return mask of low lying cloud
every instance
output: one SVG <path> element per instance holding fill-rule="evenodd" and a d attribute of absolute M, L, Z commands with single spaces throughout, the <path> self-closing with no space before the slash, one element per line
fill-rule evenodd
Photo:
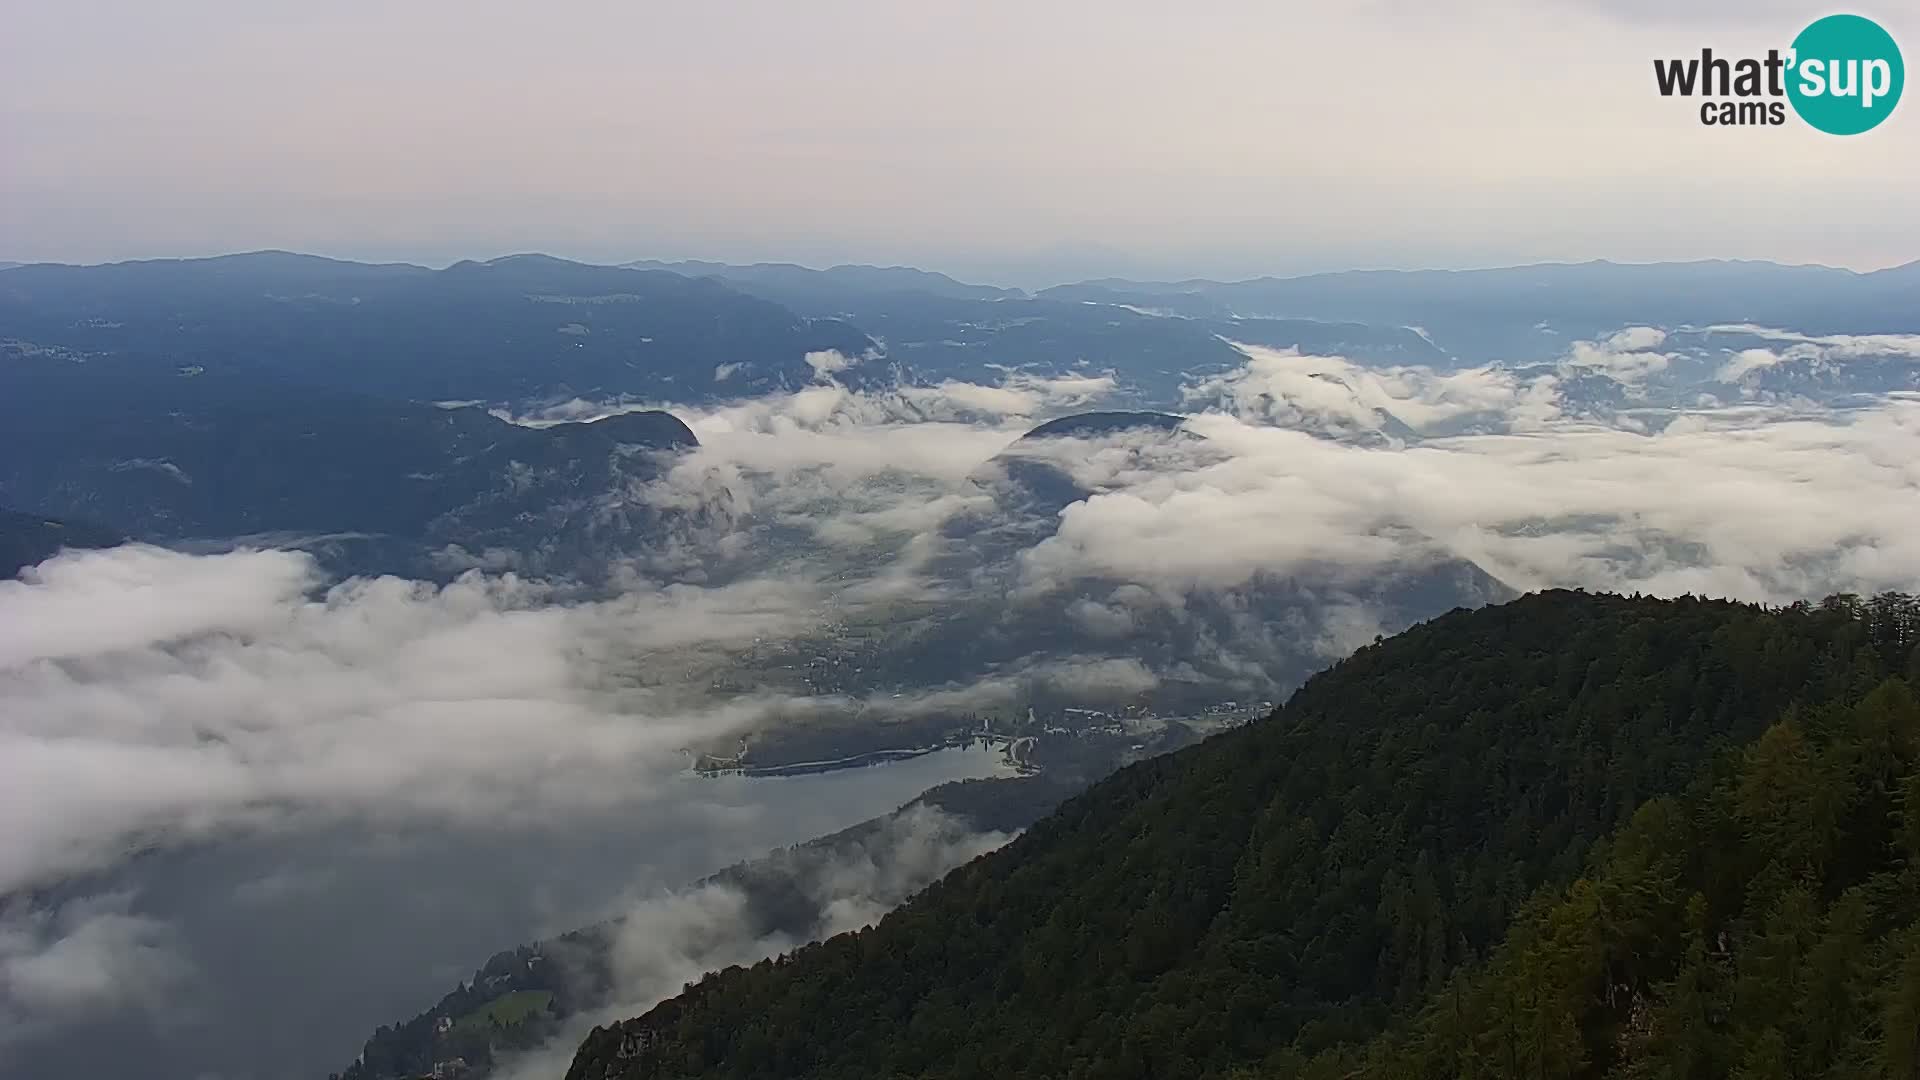
<path fill-rule="evenodd" d="M 1575 369 L 1592 369 L 1624 384 L 1638 383 L 1650 376 L 1666 370 L 1673 361 L 1669 354 L 1654 351 L 1667 340 L 1667 332 L 1657 328 L 1641 326 L 1624 329 L 1601 341 L 1582 341 L 1574 343 L 1564 364 Z"/>
<path fill-rule="evenodd" d="M 941 811 L 917 805 L 887 821 L 861 841 L 775 854 L 764 865 L 793 885 L 811 910 L 804 915 L 787 914 L 783 925 L 774 925 L 758 910 L 749 889 L 734 881 L 713 881 L 682 890 L 625 901 L 611 913 L 613 994 L 597 1008 L 575 1018 L 547 1047 L 505 1059 L 494 1074 L 502 1080 L 542 1080 L 563 1074 L 589 1028 L 639 1015 L 709 972 L 733 965 L 748 965 L 818 939 L 867 926 L 948 871 L 1004 844 L 1012 837 L 998 832 L 975 832 Z"/>
<path fill-rule="evenodd" d="M 805 637 L 850 607 L 953 600 L 929 569 L 955 545 L 940 530 L 957 515 L 992 507 L 977 472 L 1029 423 L 930 421 L 904 396 L 825 386 L 687 416 L 703 440 L 647 498 L 725 488 L 737 510 L 735 550 L 762 569 L 709 585 L 660 587 L 634 577 L 621 596 L 584 603 L 515 576 L 471 573 L 442 588 L 389 578 L 321 586 L 306 556 L 267 550 L 198 557 L 137 546 L 63 556 L 0 586 L 0 811 L 14 825 L 0 841 L 0 892 L 116 858 L 155 835 L 189 835 L 290 813 L 472 815 L 598 799 L 586 777 L 621 776 L 629 793 L 678 763 L 679 748 L 811 708 L 788 688 L 713 694 L 711 682 L 759 644 Z M 1338 585 L 1463 558 L 1517 589 L 1574 586 L 1785 601 L 1836 591 L 1910 587 L 1920 569 L 1920 403 L 1897 400 L 1832 415 L 1754 408 L 1687 412 L 1655 435 L 1556 418 L 1539 386 L 1487 368 L 1433 375 L 1251 349 L 1245 369 L 1206 386 L 1231 408 L 1191 418 L 1192 441 L 1119 437 L 1042 446 L 1088 495 L 1061 510 L 1050 535 L 1017 558 L 1026 601 L 1060 606 L 1059 618 L 1125 651 L 1141 607 L 1058 592 L 1081 580 L 1135 586 L 1164 605 L 1191 588 L 1237 588 L 1262 577 Z M 1382 414 L 1426 436 L 1409 444 L 1324 438 L 1324 426 L 1375 424 Z M 1662 342 L 1657 331 L 1630 330 L 1602 344 L 1613 355 L 1636 355 Z M 1480 415 L 1507 421 L 1490 433 L 1433 434 Z M 1321 635 L 1346 645 L 1375 628 L 1358 617 Z M 1094 680 L 1144 685 L 1156 672 L 1113 668 Z M 1281 424 L 1312 412 L 1306 431 Z"/>
<path fill-rule="evenodd" d="M 1756 325 L 1728 324 L 1685 332 L 1685 338 L 1702 352 L 1720 358 L 1712 376 L 1715 382 L 1737 386 L 1737 396 L 1744 401 L 1790 402 L 1834 401 L 1853 406 L 1863 399 L 1920 390 L 1920 334 L 1813 335 Z"/>
<path fill-rule="evenodd" d="M 1920 334 L 1847 334 L 1811 335 L 1795 331 L 1752 324 L 1717 324 L 1704 328 L 1704 333 L 1749 336 L 1783 344 L 1794 355 L 1841 359 L 1899 358 L 1920 362 Z"/>
<path fill-rule="evenodd" d="M 1064 514 L 1058 542 L 1078 548 L 1070 562 L 1091 561 L 1123 572 L 1175 571 L 1227 580 L 1229 570 L 1332 564 L 1363 569 L 1389 558 L 1394 547 L 1429 546 L 1472 561 L 1516 588 L 1581 587 L 1675 594 L 1687 591 L 1778 603 L 1839 590 L 1866 591 L 1911 586 L 1920 568 L 1920 404 L 1895 400 L 1872 410 L 1813 416 L 1759 409 L 1710 411 L 1682 416 L 1654 435 L 1573 423 L 1543 432 L 1433 438 L 1405 450 L 1356 447 L 1221 417 L 1196 417 L 1192 426 L 1232 451 L 1228 462 L 1080 504 Z M 1191 555 L 1203 543 L 1218 557 L 1204 561 Z"/>
<path fill-rule="evenodd" d="M 1340 357 L 1317 356 L 1236 343 L 1249 359 L 1244 367 L 1190 386 L 1185 395 L 1190 406 L 1227 413 L 1248 423 L 1284 427 L 1340 438 L 1370 438 L 1389 443 L 1416 435 L 1439 434 L 1496 426 L 1502 429 L 1535 430 L 1561 417 L 1555 376 L 1519 373 L 1494 366 L 1442 372 L 1422 367 L 1367 367 Z"/>
<path fill-rule="evenodd" d="M 56 559 L 26 571 L 23 581 L 0 581 L 0 606 L 9 616 L 0 623 L 0 669 L 14 668 L 35 660 L 56 660 L 132 649 L 151 642 L 191 638 L 217 629 L 231 633 L 256 633 L 279 621 L 281 603 L 318 583 L 312 563 L 300 556 L 275 552 L 237 559 L 199 559 L 156 548 L 129 545 L 109 553 Z"/>
<path fill-rule="evenodd" d="M 1070 375 L 1050 377 L 1015 371 L 1008 373 L 998 386 L 986 386 L 950 380 L 925 388 L 903 388 L 900 392 L 917 407 L 934 414 L 950 412 L 973 413 L 983 417 L 1011 417 L 1026 418 L 1089 406 L 1113 394 L 1118 382 L 1112 375 Z"/>
<path fill-rule="evenodd" d="M 823 379 L 852 367 L 859 362 L 856 358 L 849 357 L 837 350 L 823 350 L 806 353 L 804 360 L 813 371 L 816 379 Z"/>
<path fill-rule="evenodd" d="M 742 400 L 718 407 L 695 407 L 663 402 L 623 399 L 601 402 L 578 397 L 517 411 L 494 409 L 491 415 L 523 426 L 540 427 L 572 422 L 588 422 L 628 412 L 661 408 L 676 413 L 700 434 L 703 426 L 720 431 L 778 428 L 812 430 L 853 425 L 919 422 L 961 422 L 993 425 L 1091 405 L 1115 393 L 1119 381 L 1111 374 L 1050 376 L 1008 369 L 997 384 L 949 380 L 930 385 L 907 384 L 866 390 L 851 389 L 833 377 L 861 362 L 832 350 L 808 354 L 807 361 L 816 372 L 816 383 L 795 391 Z M 724 364 L 716 367 L 716 381 L 725 381 L 740 365 Z"/>
<path fill-rule="evenodd" d="M 705 469 L 732 470 L 741 500 L 804 525 L 817 542 L 860 546 L 892 534 L 898 558 L 923 558 L 942 522 L 983 509 L 980 464 L 1002 451 L 1051 460 L 1090 496 L 1063 509 L 1052 535 L 1021 557 L 1023 575 L 1041 593 L 1087 577 L 1117 578 L 1154 588 L 1233 587 L 1262 574 L 1339 582 L 1446 558 L 1468 559 L 1518 589 L 1569 586 L 1677 593 L 1689 590 L 1778 603 L 1837 591 L 1909 587 L 1920 571 L 1914 539 L 1920 412 L 1897 394 L 1869 408 L 1830 411 L 1804 405 L 1668 408 L 1660 417 L 1569 411 L 1562 393 L 1584 370 L 1624 388 L 1657 369 L 1675 338 L 1658 328 L 1636 327 L 1570 347 L 1562 363 L 1544 370 L 1381 368 L 1248 346 L 1246 366 L 1191 387 L 1189 403 L 1208 406 L 1187 424 L 1206 439 L 1183 443 L 1134 435 L 1013 447 L 1027 423 L 918 422 L 890 396 L 833 389 L 812 409 L 795 398 L 769 400 L 689 418 L 709 447 L 692 459 Z M 1884 351 L 1912 344 L 1889 335 L 1819 338 L 1767 331 L 1823 348 Z M 1070 618 L 1118 634 L 1124 621 L 1079 605 Z M 1742 352 L 1736 363 L 1764 367 L 1767 356 Z"/>
<path fill-rule="evenodd" d="M 811 623 L 817 586 L 757 578 L 718 588 L 658 587 L 595 603 L 562 603 L 540 584 L 473 573 L 443 587 L 390 578 L 351 580 L 317 593 L 312 560 L 300 553 L 261 550 L 203 557 L 130 546 L 61 556 L 0 587 L 0 699 L 8 703 L 0 733 L 0 894 L 117 858 L 152 836 L 198 835 L 238 821 L 265 823 L 290 813 L 347 816 L 402 813 L 459 819 L 635 796 L 661 771 L 679 768 L 679 748 L 755 722 L 782 705 L 777 698 L 743 694 L 711 701 L 694 678 L 762 637 L 792 635 Z"/>
<path fill-rule="evenodd" d="M 1738 351 L 1717 370 L 1715 376 L 1721 382 L 1736 383 L 1752 372 L 1772 367 L 1784 362 L 1787 358 L 1780 353 L 1764 348 L 1750 348 Z"/>
<path fill-rule="evenodd" d="M 192 969 L 164 924 L 128 911 L 126 895 L 109 895 L 66 903 L 52 910 L 34 909 L 19 900 L 0 908 L 0 1044 L 45 1024 L 132 1008 L 160 1018 L 173 1011 L 175 995 L 191 985 Z"/>

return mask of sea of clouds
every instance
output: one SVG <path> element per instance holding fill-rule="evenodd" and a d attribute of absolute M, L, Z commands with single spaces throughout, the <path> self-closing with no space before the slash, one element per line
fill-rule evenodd
<path fill-rule="evenodd" d="M 673 408 L 702 442 L 664 476 L 622 496 L 661 505 L 727 502 L 731 514 L 682 556 L 712 571 L 665 584 L 636 564 L 611 596 L 479 569 L 438 585 L 390 578 L 324 581 L 310 556 L 290 549 L 191 554 L 145 546 L 63 554 L 0 585 L 0 902 L 0 1048 L 106 1014 L 161 1009 L 195 982 L 197 961 L 170 924 L 146 909 L 129 863 L 157 851 L 326 830 L 481 830 L 620 815 L 671 820 L 687 811 L 684 749 L 843 705 L 752 680 L 751 658 L 849 617 L 952 602 L 955 583 L 939 575 L 952 521 L 996 506 L 980 470 L 1041 419 L 1123 400 L 1123 381 L 1107 373 L 868 391 L 841 386 L 824 360 L 816 386 L 713 408 Z M 898 711 L 1011 702 L 1034 685 L 1147 687 L 1160 676 L 1125 647 L 1135 610 L 1264 578 L 1358 583 L 1436 558 L 1468 560 L 1515 591 L 1567 587 L 1783 603 L 1841 592 L 1911 589 L 1920 578 L 1920 397 L 1892 393 L 1845 409 L 1772 395 L 1599 414 L 1565 397 L 1573 380 L 1599 376 L 1633 393 L 1674 363 L 1666 331 L 1630 327 L 1535 370 L 1383 368 L 1249 347 L 1242 368 L 1188 387 L 1189 442 L 1137 435 L 1014 447 L 1052 462 L 1088 492 L 1012 565 L 1017 599 L 1110 632 L 1110 654 L 1056 657 L 887 700 Z M 633 901 L 634 940 L 683 942 L 636 963 L 619 1007 L 640 1007 L 709 965 L 765 955 L 794 943 L 726 935 L 729 896 L 713 891 Z M 1789 360 L 1895 362 L 1920 355 L 1912 339 L 1824 338 L 1740 326 L 1718 330 L 1769 342 L 1730 353 L 1715 373 L 1732 386 Z M 1319 625 L 1292 628 L 1330 658 L 1394 626 L 1359 601 L 1329 604 Z M 904 885 L 875 872 L 822 899 L 856 926 L 900 899 Z M 641 405 L 570 402 L 515 418 L 528 424 L 588 418 Z M 1001 840 L 945 838 L 912 882 Z M 1129 582 L 1125 604 L 1067 599 L 1089 577 Z"/>

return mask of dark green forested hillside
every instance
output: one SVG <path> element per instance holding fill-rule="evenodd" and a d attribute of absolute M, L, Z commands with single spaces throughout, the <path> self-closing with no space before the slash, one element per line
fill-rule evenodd
<path fill-rule="evenodd" d="M 1807 760 L 1821 762 L 1852 709 L 1898 714 L 1902 691 L 1887 679 L 1914 671 L 1915 604 L 1904 597 L 1777 610 L 1691 599 L 1664 601 L 1557 592 L 1434 620 L 1363 651 L 1311 681 L 1270 719 L 1178 754 L 1133 766 L 1077 798 L 1008 847 L 959 870 L 869 930 L 708 978 L 642 1017 L 595 1033 L 582 1047 L 569 1077 L 1090 1077 L 1348 1074 L 1371 1064 L 1380 1074 L 1584 1076 L 1534 1059 L 1473 1056 L 1429 1035 L 1451 1025 L 1436 1009 L 1458 1006 L 1462 1040 L 1513 1028 L 1513 993 L 1540 1024 L 1549 1007 L 1511 986 L 1538 981 L 1512 953 L 1533 924 L 1556 928 L 1554 899 L 1586 869 L 1629 857 L 1649 801 L 1712 789 L 1714 776 L 1736 776 L 1780 731 L 1801 732 Z M 1606 1008 L 1574 1023 L 1582 1039 L 1609 1047 L 1675 1030 L 1642 1014 L 1685 996 L 1607 982 Z M 1728 850 L 1694 924 L 1728 932 L 1746 864 Z M 1831 883 L 1844 889 L 1872 876 L 1879 840 L 1871 829 L 1835 826 L 1824 841 L 1858 861 Z M 1893 812 L 1892 795 L 1829 806 L 1820 790 L 1835 766 L 1819 764 L 1800 800 L 1839 821 Z M 1890 784 L 1904 753 L 1890 734 L 1860 784 Z M 1826 877 L 1810 890 L 1811 918 L 1827 918 Z M 1790 840 L 1757 831 L 1747 847 L 1766 854 Z M 1788 805 L 1755 787 L 1740 806 Z M 1708 1008 L 1701 1023 L 1725 1028 L 1730 1018 Z M 1595 990 L 1592 982 L 1567 984 L 1566 1000 Z M 1709 846 L 1708 833 L 1661 841 Z M 1782 1054 L 1806 1054 L 1787 1034 Z"/>
<path fill-rule="evenodd" d="M 1309 1076 L 1393 1079 L 1464 1077 L 1738 1077 L 1751 1080 L 1920 1076 L 1920 861 L 1920 707 L 1906 682 L 1890 679 L 1853 707 L 1834 702 L 1791 712 L 1747 747 L 1732 770 L 1710 770 L 1686 795 L 1648 801 L 1570 888 L 1544 896 L 1522 915 L 1488 965 L 1464 973 L 1431 999 L 1418 1019 L 1366 1050 L 1329 1052 L 1304 1070 Z"/>

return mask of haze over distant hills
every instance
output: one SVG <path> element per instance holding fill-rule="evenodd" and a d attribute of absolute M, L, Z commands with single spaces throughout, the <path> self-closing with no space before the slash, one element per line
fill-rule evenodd
<path fill-rule="evenodd" d="M 1470 271 L 1361 271 L 1233 282 L 1097 280 L 1024 293 L 907 267 L 645 262 L 610 268 L 527 254 L 433 269 L 263 252 L 82 267 L 38 263 L 0 271 L 0 416 L 7 420 L 0 502 L 167 542 L 323 535 L 340 569 L 502 566 L 573 574 L 686 542 L 688 530 L 733 513 L 725 498 L 664 512 L 624 509 L 665 481 L 673 465 L 654 451 L 700 444 L 691 431 L 656 439 L 637 418 L 535 431 L 502 417 L 578 421 L 646 406 L 709 410 L 721 427 L 730 404 L 780 395 L 871 394 L 877 406 L 931 419 L 997 423 L 1009 431 L 1098 405 L 1186 413 L 1209 408 L 1330 438 L 1386 445 L 1512 423 L 1506 401 L 1536 396 L 1556 413 L 1655 427 L 1699 402 L 1844 404 L 1920 386 L 1920 262 L 1875 273 L 1746 262 L 1556 264 Z"/>
<path fill-rule="evenodd" d="M 555 394 L 677 391 L 683 398 L 803 383 L 811 373 L 792 350 L 837 350 L 854 357 L 884 339 L 888 360 L 927 379 L 978 376 L 988 363 L 1007 367 L 1105 357 L 1150 393 L 1166 394 L 1170 362 L 1187 372 L 1215 357 L 1205 345 L 1214 333 L 1258 344 L 1392 363 L 1455 365 L 1541 358 L 1542 351 L 1630 326 L 1760 325 L 1816 334 L 1920 331 L 1913 313 L 1920 262 L 1871 273 L 1757 261 L 1545 263 L 1468 271 L 1350 271 L 1227 282 L 1099 279 L 1031 291 L 965 282 L 912 267 L 754 265 L 649 259 L 607 268 L 530 255 L 451 265 L 443 271 L 261 252 L 213 259 L 166 259 L 85 267 L 30 265 L 0 289 L 0 316 L 12 336 L 81 353 L 121 353 L 133 332 L 107 325 L 128 314 L 179 306 L 170 334 L 190 334 L 196 306 L 234 301 L 257 333 L 273 312 L 283 334 L 338 323 L 329 333 L 368 351 L 409 350 L 410 362 L 383 376 L 348 368 L 339 375 L 415 396 L 449 396 L 444 357 L 463 350 L 552 357 L 547 374 L 469 371 L 463 385 L 491 400 Z M 461 304 L 489 304 L 485 315 L 448 339 L 418 335 Z M 737 365 L 726 387 L 696 357 Z M 786 315 L 742 301 L 740 293 L 789 309 Z"/>
<path fill-rule="evenodd" d="M 1872 273 L 1756 262 L 1546 264 L 1486 270 L 1355 271 L 1231 282 L 1094 280 L 1025 293 L 904 267 L 642 262 L 604 268 L 527 254 L 433 270 L 404 264 L 363 264 L 276 252 L 87 266 L 16 266 L 0 279 L 0 347 L 11 354 L 86 363 L 88 373 L 169 373 L 184 367 L 413 400 L 472 398 L 498 404 L 582 396 L 696 403 L 809 385 L 827 355 L 841 383 L 990 381 L 1008 370 L 1047 375 L 1111 372 L 1128 398 L 1146 405 L 1177 405 L 1184 385 L 1239 365 L 1228 340 L 1387 365 L 1461 366 L 1538 363 L 1631 325 L 1676 329 L 1745 324 L 1815 335 L 1919 333 L 1920 262 Z M 8 380 L 63 367 L 43 364 L 4 370 Z"/>
<path fill-rule="evenodd" d="M 1824 267 L 1723 261 L 1647 264 L 1596 262 L 1477 270 L 1353 271 L 1225 283 L 1205 281 L 1148 283 L 1108 280 L 1045 289 L 1039 296 L 1156 306 L 1198 317 L 1227 313 L 1250 317 L 1313 317 L 1418 326 L 1466 362 L 1519 359 L 1541 346 L 1544 331 L 1566 339 L 1594 337 L 1625 325 L 1701 326 L 1719 323 L 1783 326 L 1809 333 L 1912 333 L 1916 319 L 1907 305 L 1920 285 L 1920 262 L 1870 273 Z"/>
<path fill-rule="evenodd" d="M 1554 413 L 1655 428 L 1699 402 L 1844 404 L 1920 386 L 1920 263 L 1874 273 L 1744 262 L 1631 265 L 1600 262 L 1467 271 L 1362 271 L 1234 282 L 1097 280 L 1025 293 L 906 267 L 646 262 L 607 268 L 528 254 L 434 269 L 264 253 L 80 267 L 40 263 L 0 271 L 1 502 L 27 512 L 92 521 L 138 539 L 219 544 L 249 537 L 307 544 L 340 571 L 386 569 L 439 576 L 473 565 L 595 578 L 613 564 L 686 568 L 704 530 L 730 528 L 743 492 L 688 493 L 674 462 L 701 442 L 690 430 L 653 431 L 636 407 L 703 410 L 724 431 L 735 403 L 793 395 L 795 407 L 845 394 L 871 395 L 869 409 L 1002 426 L 1008 440 L 1044 419 L 1094 408 L 1211 409 L 1332 439 L 1384 446 L 1513 424 L 1512 404 L 1535 396 Z M 1059 512 L 1092 492 L 1067 483 L 1021 526 L 1006 524 L 981 538 L 1036 546 L 1051 537 Z M 1016 457 L 1006 462 L 1033 487 L 1058 474 Z"/>
<path fill-rule="evenodd" d="M 712 281 L 659 272 L 588 266 L 530 254 L 433 270 L 402 264 L 365 265 L 275 251 L 197 260 L 164 260 L 90 267 L 35 265 L 9 269 L 0 290 L 0 332 L 12 351 L 66 362 L 33 367 L 31 374 L 102 375 L 198 373 L 273 379 L 287 385 L 420 400 L 463 398 L 498 401 L 572 395 L 701 398 L 721 393 L 748 394 L 805 383 L 813 374 L 804 357 L 817 349 L 859 355 L 869 344 L 857 331 L 829 320 L 812 320 Z M 21 377 L 21 365 L 9 365 L 7 377 Z"/>
<path fill-rule="evenodd" d="M 699 445 L 684 423 L 662 412 L 630 412 L 595 423 L 565 423 L 535 428 L 514 425 L 475 407 L 449 408 L 328 393 L 200 394 L 218 375 L 203 380 L 116 384 L 83 403 L 79 417 L 57 383 L 20 385 L 0 408 L 0 490 L 10 502 L 62 517 L 111 521 L 123 534 L 151 542 L 226 545 L 236 542 L 306 545 L 342 572 L 397 572 L 430 577 L 483 565 L 534 573 L 591 574 L 615 557 L 642 558 L 675 535 L 690 534 L 723 505 L 668 511 L 617 500 L 621 492 L 661 476 L 673 454 Z"/>

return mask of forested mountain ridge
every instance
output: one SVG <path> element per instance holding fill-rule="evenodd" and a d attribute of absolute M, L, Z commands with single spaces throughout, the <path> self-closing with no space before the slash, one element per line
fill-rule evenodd
<path fill-rule="evenodd" d="M 1651 799 L 1594 859 L 1588 873 L 1564 890 L 1546 893 L 1522 915 L 1488 965 L 1458 975 L 1408 1024 L 1361 1052 L 1338 1050 L 1282 1075 L 1390 1080 L 1476 1076 L 1830 1078 L 1911 1077 L 1920 1071 L 1920 806 L 1920 707 L 1906 681 L 1891 678 L 1852 707 L 1838 702 L 1787 714 L 1745 749 L 1734 768 L 1708 771 L 1684 796 Z"/>
<path fill-rule="evenodd" d="M 130 380 L 86 401 L 89 423 L 76 426 L 57 386 L 33 386 L 0 400 L 0 496 L 14 506 L 65 519 L 92 520 L 134 539 L 158 544 L 249 537 L 274 543 L 304 537 L 329 568 L 344 573 L 403 572 L 427 576 L 466 569 L 438 562 L 450 551 L 511 553 L 515 570 L 589 578 L 612 558 L 637 556 L 725 508 L 661 509 L 622 496 L 630 486 L 653 481 L 699 441 L 683 422 L 664 411 L 631 412 L 593 422 L 524 428 L 475 407 L 448 408 L 333 393 L 285 397 L 244 384 L 216 383 L 209 394 L 179 380 Z"/>
<path fill-rule="evenodd" d="M 403 400 L 479 399 L 493 404 L 578 396 L 698 402 L 795 388 L 813 380 L 806 354 L 827 349 L 858 357 L 873 344 L 863 332 L 837 320 L 808 318 L 720 283 L 661 271 L 594 266 L 532 254 L 430 269 L 402 264 L 367 265 L 278 252 L 256 252 L 215 258 L 132 262 L 96 266 L 30 265 L 5 271 L 0 294 L 0 389 L 54 374 L 65 378 L 70 393 L 85 394 L 122 377 L 203 374 L 279 386 L 286 393 L 332 391 Z"/>
<path fill-rule="evenodd" d="M 1269 719 L 1172 756 L 1136 764 L 1070 802 L 1009 846 L 955 872 L 874 926 L 757 966 L 714 974 L 641 1017 L 591 1035 L 577 1055 L 569 1080 L 640 1077 L 855 1076 L 1205 1077 L 1250 1068 L 1281 1075 L 1353 1065 L 1336 1057 L 1431 1003 L 1456 974 L 1495 954 L 1538 891 L 1572 883 L 1600 844 L 1649 800 L 1682 792 L 1787 713 L 1851 708 L 1890 676 L 1912 671 L 1915 618 L 1910 599 L 1773 610 L 1695 598 L 1669 601 L 1555 592 L 1433 620 L 1361 652 L 1311 681 Z"/>

